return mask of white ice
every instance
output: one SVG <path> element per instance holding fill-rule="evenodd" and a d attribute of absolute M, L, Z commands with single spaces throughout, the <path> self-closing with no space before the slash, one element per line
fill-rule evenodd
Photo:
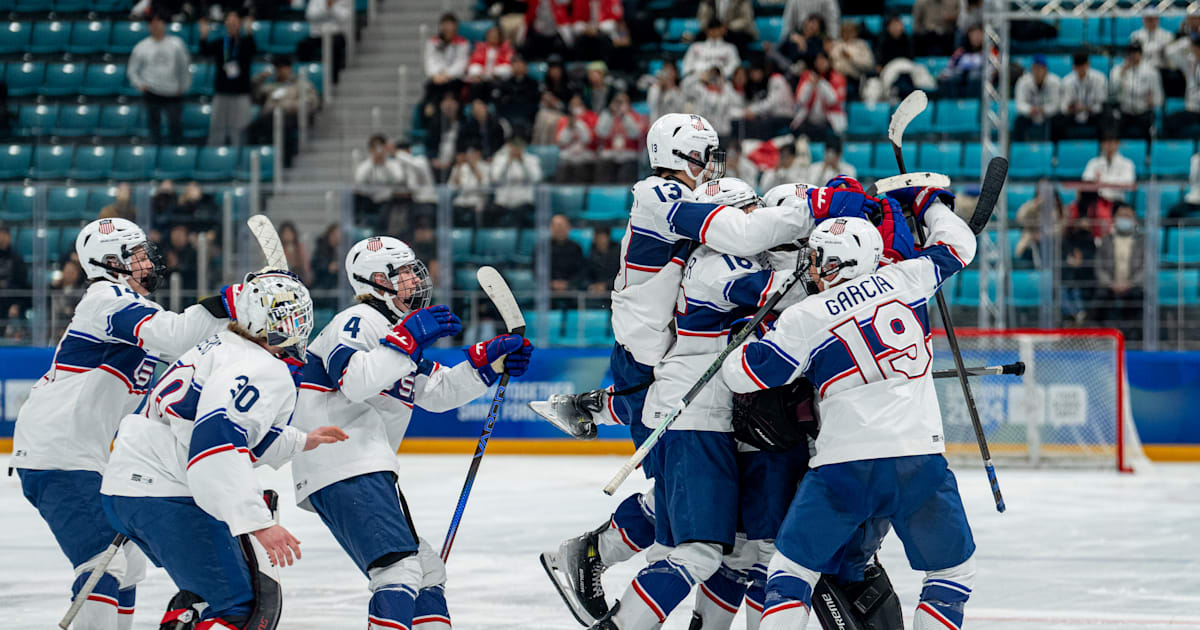
<path fill-rule="evenodd" d="M 997 514 L 982 468 L 959 467 L 956 471 L 977 542 L 978 576 L 975 593 L 968 605 L 966 627 L 980 629 L 1200 628 L 1200 465 L 1159 465 L 1145 474 L 999 470 L 1009 512 Z M 621 497 L 607 498 L 599 489 L 622 460 L 612 457 L 536 457 L 487 455 L 449 562 L 448 600 L 457 629 L 578 629 L 547 580 L 537 560 L 538 553 L 601 522 Z M 265 485 L 281 491 L 283 524 L 302 541 L 303 559 L 283 573 L 286 595 L 282 629 L 363 628 L 367 599 L 366 582 L 314 515 L 294 507 L 289 471 L 263 471 Z M 52 628 L 65 610 L 72 572 L 43 522 L 23 497 L 15 476 L 5 479 L 0 498 L 0 614 L 5 629 Z M 402 456 L 402 484 L 419 531 L 439 548 L 469 463 L 467 456 Z M 152 569 L 140 588 L 134 628 L 153 629 L 174 589 L 163 570 Z M 899 543 L 891 535 L 880 554 L 909 614 L 916 605 L 921 576 L 908 569 Z M 639 557 L 605 575 L 610 599 L 620 595 L 638 566 Z M 690 599 L 663 626 L 675 630 L 688 627 Z M 640 478 L 621 489 L 628 493 L 646 484 Z"/>

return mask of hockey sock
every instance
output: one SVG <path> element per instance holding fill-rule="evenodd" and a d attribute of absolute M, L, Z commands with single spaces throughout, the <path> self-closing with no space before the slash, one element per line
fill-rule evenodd
<path fill-rule="evenodd" d="M 118 622 L 117 626 L 118 630 L 131 630 L 135 606 L 136 592 L 136 586 L 118 590 Z"/>
<path fill-rule="evenodd" d="M 764 608 L 767 577 L 765 564 L 756 564 L 748 570 L 747 577 L 749 584 L 746 589 L 745 602 L 748 608 L 747 615 L 747 630 L 755 630 L 759 628 L 762 613 Z"/>
<path fill-rule="evenodd" d="M 656 627 L 665 621 L 668 616 L 689 594 L 694 585 L 711 577 L 720 565 L 722 554 L 721 548 L 715 544 L 690 542 L 670 550 L 665 558 L 654 562 L 639 572 L 626 591 L 620 599 L 621 605 L 614 618 L 620 630 L 642 630 Z"/>
<path fill-rule="evenodd" d="M 691 630 L 728 630 L 731 626 L 746 588 L 747 579 L 745 574 L 722 564 L 715 574 L 700 585 L 697 593 Z M 697 616 L 700 622 L 697 626 Z"/>
<path fill-rule="evenodd" d="M 760 626 L 761 630 L 795 630 L 805 628 L 810 614 L 813 587 L 821 575 L 789 559 L 777 552 L 768 566 L 768 578 L 766 587 L 764 607 Z"/>
<path fill-rule="evenodd" d="M 654 543 L 654 517 L 653 509 L 642 494 L 634 494 L 624 499 L 614 512 L 607 528 L 599 536 L 599 548 L 601 560 L 607 567 L 627 560 L 640 551 Z"/>
<path fill-rule="evenodd" d="M 78 630 L 118 630 L 118 579 L 110 573 L 105 573 L 100 579 L 80 610 L 72 626 Z M 81 588 L 91 575 L 92 570 L 85 570 L 77 576 L 72 586 L 72 597 L 77 596 Z"/>
<path fill-rule="evenodd" d="M 957 630 L 962 627 L 965 604 L 971 593 L 975 572 L 973 556 L 965 562 L 949 569 L 927 572 L 917 609 L 914 618 L 914 629 L 919 630 Z"/>
<path fill-rule="evenodd" d="M 368 607 L 368 630 L 412 630 L 415 606 L 422 574 L 420 562 L 414 554 L 388 565 L 369 569 L 371 597 Z"/>
<path fill-rule="evenodd" d="M 413 620 L 414 630 L 448 630 L 452 627 L 444 592 L 444 586 L 437 585 L 421 589 L 417 598 Z"/>

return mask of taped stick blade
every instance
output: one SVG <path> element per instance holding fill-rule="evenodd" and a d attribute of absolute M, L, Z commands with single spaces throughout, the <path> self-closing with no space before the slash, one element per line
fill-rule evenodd
<path fill-rule="evenodd" d="M 888 136 L 893 145 L 901 145 L 904 131 L 911 121 L 923 112 L 928 107 L 928 97 L 922 90 L 915 90 L 908 95 L 897 107 L 889 123 Z"/>
<path fill-rule="evenodd" d="M 277 232 L 270 219 L 266 215 L 259 214 L 249 217 L 247 224 L 260 246 L 266 260 L 266 266 L 272 269 L 285 270 L 289 269 L 285 252 Z"/>
<path fill-rule="evenodd" d="M 501 275 L 494 267 L 488 266 L 479 267 L 476 276 L 481 288 L 488 296 L 499 312 L 508 331 L 518 334 L 524 334 L 525 320 L 508 285 Z"/>

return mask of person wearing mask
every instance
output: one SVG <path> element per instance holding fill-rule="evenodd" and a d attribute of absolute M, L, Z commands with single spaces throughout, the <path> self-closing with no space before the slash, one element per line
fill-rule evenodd
<path fill-rule="evenodd" d="M 461 89 L 466 75 L 470 56 L 469 43 L 466 39 L 458 34 L 458 22 L 454 13 L 444 13 L 439 20 L 438 34 L 426 42 L 424 58 L 426 80 L 424 100 L 428 112 L 427 117 L 432 115 L 431 104 L 439 102 L 447 94 L 457 95 Z"/>
<path fill-rule="evenodd" d="M 484 216 L 485 227 L 516 227 L 533 228 L 535 184 L 542 182 L 543 175 L 539 159 L 526 151 L 526 142 L 523 137 L 515 136 L 492 158 L 490 180 L 497 184 L 493 207 Z"/>
<path fill-rule="evenodd" d="M 599 226 L 594 228 L 592 240 L 587 265 L 588 292 L 593 295 L 607 298 L 613 287 L 613 280 L 620 271 L 620 244 L 612 241 L 610 230 L 606 227 Z"/>
<path fill-rule="evenodd" d="M 559 119 L 554 138 L 555 143 L 559 148 L 559 164 L 555 178 L 558 183 L 579 184 L 589 183 L 594 171 L 593 162 L 595 158 L 595 135 L 594 130 L 597 120 L 596 114 L 586 108 L 582 97 L 577 94 L 571 97 L 568 106 L 568 114 Z"/>
<path fill-rule="evenodd" d="M 983 33 L 981 25 L 975 24 L 967 28 L 964 44 L 952 56 L 948 65 L 939 77 L 939 93 L 954 98 L 976 98 L 980 93 L 983 68 Z"/>
<path fill-rule="evenodd" d="M 959 0 L 916 0 L 913 6 L 913 25 L 915 45 L 919 56 L 948 56 L 954 51 L 956 23 L 958 18 Z"/>
<path fill-rule="evenodd" d="M 621 88 L 608 72 L 607 64 L 602 61 L 593 61 L 587 64 L 587 80 L 582 92 L 584 103 L 591 111 L 598 112 L 603 110 L 612 99 L 614 94 Z"/>
<path fill-rule="evenodd" d="M 1105 235 L 1097 251 L 1096 276 L 1099 286 L 1097 304 L 1101 312 L 1097 319 L 1109 326 L 1121 329 L 1127 339 L 1137 341 L 1141 339 L 1142 327 L 1143 285 L 1145 278 L 1145 238 L 1137 229 L 1136 216 L 1132 207 L 1124 203 L 1117 205 L 1111 232 Z"/>
<path fill-rule="evenodd" d="M 648 125 L 646 119 L 632 109 L 628 93 L 618 92 L 608 107 L 599 116 L 596 124 L 595 131 L 600 151 L 596 169 L 595 182 L 600 183 L 613 183 L 630 184 L 637 180 L 637 162 L 640 155 L 642 138 L 644 138 Z"/>
<path fill-rule="evenodd" d="M 220 146 L 228 144 L 240 146 L 245 142 L 244 132 L 251 119 L 251 64 L 257 52 L 256 44 L 251 28 L 251 20 L 241 8 L 226 13 L 224 22 L 225 32 L 221 37 L 210 39 L 211 26 L 207 19 L 201 18 L 198 23 L 201 54 L 213 60 L 215 69 L 209 133 L 207 142 L 208 146 Z"/>
<path fill-rule="evenodd" d="M 836 30 L 841 20 L 841 10 L 836 0 L 787 0 L 782 17 L 783 26 L 781 33 L 780 46 L 797 34 L 801 32 L 804 24 L 811 15 L 819 16 L 825 29 L 824 35 L 831 39 L 835 39 L 838 34 Z"/>
<path fill-rule="evenodd" d="M 743 96 L 736 91 L 730 81 L 726 80 L 719 66 L 713 66 L 706 72 L 686 76 L 683 83 L 684 93 L 696 113 L 708 120 L 724 143 L 728 142 L 731 132 L 733 119 L 743 114 L 745 103 Z"/>
<path fill-rule="evenodd" d="M 649 107 L 651 119 L 656 120 L 663 115 L 674 112 L 683 112 L 687 102 L 686 98 L 679 84 L 678 70 L 673 61 L 666 61 L 655 76 L 655 80 L 649 87 L 647 91 L 647 102 Z"/>
<path fill-rule="evenodd" d="M 529 75 L 527 61 L 518 54 L 512 60 L 512 75 L 499 82 L 497 93 L 497 111 L 501 118 L 508 120 L 515 125 L 519 123 L 527 127 L 533 127 L 539 104 L 540 87 L 538 82 Z"/>
<path fill-rule="evenodd" d="M 1048 72 L 1045 55 L 1034 55 L 1029 73 L 1023 74 L 1016 83 L 1015 94 L 1018 115 L 1013 128 L 1014 141 L 1048 140 L 1050 136 L 1050 123 L 1060 110 L 1061 86 L 1059 78 Z"/>
<path fill-rule="evenodd" d="M 690 44 L 684 56 L 682 63 L 683 76 L 685 80 L 691 76 L 700 74 L 715 66 L 719 68 L 724 76 L 731 76 L 735 68 L 740 64 L 741 60 L 737 47 L 725 40 L 726 28 L 720 21 L 712 20 L 707 25 L 705 29 L 705 40 Z"/>
<path fill-rule="evenodd" d="M 1122 186 L 1118 188 L 1098 188 L 1094 202 L 1089 203 L 1091 195 L 1081 194 L 1081 201 L 1074 205 L 1075 209 L 1072 219 L 1078 218 L 1078 214 L 1085 214 L 1090 220 L 1090 228 L 1098 240 L 1107 234 L 1111 225 L 1112 211 L 1115 204 L 1126 201 L 1126 191 L 1136 183 L 1136 171 L 1133 161 L 1119 153 L 1119 139 L 1108 135 L 1101 143 L 1101 155 L 1089 160 L 1082 176 L 1083 181 Z"/>
<path fill-rule="evenodd" d="M 395 160 L 391 159 L 387 139 L 381 134 L 375 134 L 368 140 L 368 157 L 356 166 L 354 175 L 355 191 L 355 223 L 370 225 L 377 232 L 383 233 L 381 228 L 386 226 L 387 218 L 394 198 L 406 185 L 405 175 L 399 163 Z"/>
<path fill-rule="evenodd" d="M 1117 101 L 1120 112 L 1120 137 L 1149 138 L 1155 121 L 1155 112 L 1162 106 L 1164 98 L 1160 76 L 1156 68 L 1145 62 L 1141 45 L 1134 43 L 1129 46 L 1127 57 L 1111 70 L 1110 87 Z"/>
<path fill-rule="evenodd" d="M 488 164 L 482 157 L 481 149 L 477 146 L 471 146 L 456 155 L 456 164 L 450 173 L 448 185 L 459 193 L 454 198 L 454 226 L 483 227 L 482 214 L 487 204 L 490 182 L 490 173 Z"/>
<path fill-rule="evenodd" d="M 187 44 L 177 36 L 166 34 L 166 25 L 164 17 L 154 12 L 149 19 L 149 36 L 141 41 L 133 48 L 128 62 L 127 75 L 131 85 L 142 93 L 146 111 L 151 143 L 157 145 L 163 144 L 162 119 L 165 114 L 168 128 L 167 143 L 179 145 L 182 141 L 182 120 L 183 98 L 190 88 L 192 79 Z"/>
<path fill-rule="evenodd" d="M 810 140 L 828 142 L 836 136 L 841 136 L 847 128 L 847 119 L 845 110 L 846 92 L 846 80 L 842 75 L 832 68 L 828 57 L 822 50 L 815 58 L 813 67 L 802 74 L 796 92 L 796 111 L 790 126 L 797 134 L 807 136 Z"/>
<path fill-rule="evenodd" d="M 821 185 L 839 176 L 854 178 L 858 177 L 854 166 L 842 160 L 842 142 L 838 139 L 833 139 L 826 143 L 822 160 L 811 165 L 808 170 L 807 177 L 804 181 L 815 186 Z"/>
<path fill-rule="evenodd" d="M 562 0 L 529 0 L 526 4 L 521 52 L 528 59 L 543 59 L 550 55 L 567 53 L 574 42 L 573 35 L 572 20 L 569 14 L 569 2 Z"/>
<path fill-rule="evenodd" d="M 492 26 L 486 32 L 484 41 L 477 43 L 469 58 L 466 73 L 466 81 L 471 87 L 471 95 L 476 98 L 489 98 L 500 83 L 512 75 L 513 50 L 508 42 L 501 40 L 499 27 Z"/>
<path fill-rule="evenodd" d="M 321 61 L 322 35 L 327 33 L 331 35 L 333 47 L 333 80 L 335 84 L 339 79 L 340 73 L 345 67 L 346 35 L 354 36 L 356 27 L 355 6 L 353 0 L 308 0 L 305 12 L 305 17 L 309 25 L 310 36 L 297 46 L 297 55 L 305 61 Z"/>
<path fill-rule="evenodd" d="M 424 141 L 425 147 L 425 155 L 431 157 L 431 164 L 437 176 L 438 182 L 444 182 L 452 166 L 456 164 L 456 157 L 458 144 L 457 140 L 463 126 L 460 120 L 460 105 L 452 93 L 444 93 L 438 107 L 438 115 L 430 120 Z"/>
<path fill-rule="evenodd" d="M 463 152 L 467 146 L 475 146 L 481 149 L 483 160 L 490 160 L 493 155 L 504 143 L 504 131 L 495 115 L 490 112 L 486 103 L 481 99 L 476 98 L 471 104 L 471 116 L 463 124 L 457 139 L 457 152 Z"/>
<path fill-rule="evenodd" d="M 1054 123 L 1055 130 L 1053 135 L 1056 141 L 1069 138 L 1089 138 L 1097 135 L 1104 106 L 1108 94 L 1107 81 L 1103 73 L 1091 68 L 1088 51 L 1082 50 L 1073 54 L 1073 70 L 1060 82 L 1061 110 Z"/>
<path fill-rule="evenodd" d="M 700 0 L 697 19 L 701 30 L 707 31 L 710 25 L 716 23 L 725 25 L 726 29 L 724 39 L 735 46 L 740 57 L 745 58 L 749 52 L 749 45 L 758 39 L 759 34 L 755 24 L 754 6 L 752 0 Z"/>

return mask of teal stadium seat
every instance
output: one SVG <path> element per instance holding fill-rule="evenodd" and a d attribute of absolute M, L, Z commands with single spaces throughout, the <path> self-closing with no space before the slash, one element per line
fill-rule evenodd
<path fill-rule="evenodd" d="M 528 145 L 526 150 L 538 158 L 544 180 L 551 180 L 556 173 L 559 155 L 559 150 L 557 146 L 553 145 Z"/>
<path fill-rule="evenodd" d="M 48 54 L 66 51 L 70 38 L 71 22 L 56 21 L 40 21 L 33 24 L 32 35 L 28 51 L 35 54 Z"/>
<path fill-rule="evenodd" d="M 1108 31 L 1110 36 L 1105 43 L 1109 45 L 1123 46 L 1127 45 L 1133 32 L 1142 28 L 1141 17 L 1135 16 L 1121 16 L 1108 20 Z"/>
<path fill-rule="evenodd" d="M 455 228 L 451 230 L 451 237 L 452 257 L 456 263 L 463 262 L 471 255 L 474 237 L 473 230 L 466 228 Z"/>
<path fill-rule="evenodd" d="M 195 147 L 187 146 L 166 146 L 159 149 L 153 175 L 155 179 L 184 179 L 193 177 L 196 166 L 197 152 Z"/>
<path fill-rule="evenodd" d="M 8 86 L 8 96 L 13 97 L 30 96 L 36 94 L 44 82 L 45 72 L 45 65 L 39 62 L 8 63 L 5 69 L 5 80 Z"/>
<path fill-rule="evenodd" d="M 122 104 L 118 105 L 106 105 L 102 107 L 95 132 L 101 136 L 111 137 L 132 135 L 136 133 L 141 125 L 141 107 Z"/>
<path fill-rule="evenodd" d="M 455 268 L 453 276 L 454 288 L 458 291 L 462 291 L 471 290 L 477 286 L 476 273 L 477 268 L 473 266 L 460 265 Z"/>
<path fill-rule="evenodd" d="M 852 165 L 861 173 L 866 172 L 870 167 L 872 159 L 872 145 L 868 142 L 848 142 L 843 145 L 843 159 L 847 162 Z"/>
<path fill-rule="evenodd" d="M 186 103 L 183 108 L 182 120 L 183 132 L 184 137 L 195 139 L 208 137 L 210 119 L 212 112 L 212 105 L 205 103 Z"/>
<path fill-rule="evenodd" d="M 629 188 L 622 186 L 590 186 L 587 195 L 587 207 L 583 217 L 592 221 L 610 221 L 627 219 L 630 211 L 630 205 L 628 200 Z"/>
<path fill-rule="evenodd" d="M 923 66 L 928 70 L 930 74 L 935 80 L 945 69 L 949 64 L 950 58 L 943 56 L 936 56 L 932 57 L 919 57 L 914 61 Z"/>
<path fill-rule="evenodd" d="M 1179 228 L 1171 228 L 1166 231 L 1163 237 L 1165 245 L 1165 254 L 1162 261 L 1167 264 L 1191 264 L 1200 263 L 1200 227 L 1181 227 Z"/>
<path fill-rule="evenodd" d="M 112 177 L 117 180 L 134 180 L 149 179 L 153 171 L 157 153 L 157 147 L 135 146 L 118 146 L 115 153 L 112 173 Z"/>
<path fill-rule="evenodd" d="M 1057 42 L 1059 45 L 1072 47 L 1081 45 L 1084 40 L 1084 23 L 1083 19 L 1077 17 L 1061 18 L 1057 23 L 1058 33 Z"/>
<path fill-rule="evenodd" d="M 74 145 L 40 145 L 35 148 L 33 166 L 31 170 L 31 176 L 36 179 L 62 179 L 66 177 L 70 170 L 74 155 Z"/>
<path fill-rule="evenodd" d="M 1058 152 L 1057 163 L 1054 173 L 1056 177 L 1066 179 L 1077 179 L 1081 178 L 1086 166 L 1087 162 L 1099 154 L 1099 142 L 1092 140 L 1065 140 L 1058 143 Z"/>
<path fill-rule="evenodd" d="M 214 66 L 209 63 L 193 63 L 191 66 L 193 76 L 191 85 L 187 94 L 192 96 L 199 95 L 209 95 L 213 93 L 213 80 L 215 73 Z"/>
<path fill-rule="evenodd" d="M 232 179 L 239 156 L 236 147 L 205 147 L 200 149 L 193 176 L 197 181 L 219 181 Z"/>
<path fill-rule="evenodd" d="M 1018 143 L 1014 142 L 1011 146 L 1010 153 L 1010 167 L 1009 178 L 1032 179 L 1049 176 L 1052 170 L 1053 145 L 1048 142 L 1034 142 Z"/>
<path fill-rule="evenodd" d="M 548 64 L 545 62 L 530 62 L 528 65 L 528 72 L 529 76 L 540 83 L 543 82 L 546 73 L 548 69 Z"/>
<path fill-rule="evenodd" d="M 307 78 L 313 85 L 319 96 L 323 94 L 323 70 L 322 65 L 317 61 L 312 63 L 301 63 L 296 65 L 296 72 L 298 73 L 303 70 Z"/>
<path fill-rule="evenodd" d="M 32 227 L 22 226 L 13 230 L 13 244 L 17 252 L 28 266 L 33 260 L 34 238 L 35 231 Z"/>
<path fill-rule="evenodd" d="M 516 259 L 523 264 L 532 262 L 536 247 L 538 235 L 536 229 L 523 229 L 520 232 L 516 253 Z"/>
<path fill-rule="evenodd" d="M 13 5 L 13 10 L 20 13 L 44 13 L 52 10 L 53 4 L 51 0 L 14 0 Z"/>
<path fill-rule="evenodd" d="M 257 20 L 252 23 L 251 32 L 256 42 L 268 43 L 271 32 L 273 22 L 269 20 Z"/>
<path fill-rule="evenodd" d="M 619 245 L 623 239 L 628 226 L 627 225 L 622 225 L 611 228 L 610 233 L 610 239 L 614 245 L 620 246 Z"/>
<path fill-rule="evenodd" d="M 110 187 L 93 188 L 88 192 L 87 209 L 88 215 L 83 219 L 90 220 L 97 216 L 103 208 L 115 202 L 117 186 L 108 186 Z"/>
<path fill-rule="evenodd" d="M 70 39 L 67 45 L 67 51 L 74 54 L 92 54 L 101 52 L 106 49 L 111 36 L 112 27 L 111 22 L 96 20 L 76 22 L 72 25 Z"/>
<path fill-rule="evenodd" d="M 492 228 L 477 230 L 472 259 L 481 263 L 495 263 L 511 261 L 516 251 L 519 233 L 516 228 Z"/>
<path fill-rule="evenodd" d="M 73 186 L 69 187 L 51 187 L 48 192 L 47 204 L 52 210 L 50 219 L 74 220 L 78 217 L 87 215 L 87 207 L 88 191 L 83 188 Z"/>
<path fill-rule="evenodd" d="M 192 24 L 179 22 L 167 22 L 166 27 L 167 34 L 176 36 L 183 40 L 183 42 L 189 46 L 190 51 L 192 46 L 196 39 L 196 29 Z"/>
<path fill-rule="evenodd" d="M 916 170 L 949 173 L 957 171 L 962 163 L 962 144 L 958 142 L 942 142 L 940 143 L 923 143 L 919 146 Z"/>
<path fill-rule="evenodd" d="M 84 180 L 100 180 L 107 179 L 112 170 L 115 154 L 115 147 L 105 146 L 86 147 L 82 146 L 77 149 L 70 173 L 71 179 Z M 54 205 L 50 207 L 57 209 Z"/>
<path fill-rule="evenodd" d="M 1132 161 L 1135 167 L 1136 172 L 1144 174 L 1146 165 L 1147 149 L 1148 144 L 1146 140 L 1139 139 L 1137 140 L 1123 139 L 1120 143 L 1118 152 Z"/>
<path fill-rule="evenodd" d="M 952 177 L 961 177 L 970 180 L 977 180 L 981 177 L 982 167 L 982 148 L 979 142 L 964 142 L 963 147 L 962 162 L 957 172 L 949 173 Z"/>
<path fill-rule="evenodd" d="M 591 309 L 582 311 L 574 310 L 566 311 L 559 326 L 554 320 L 552 313 L 551 343 L 555 345 L 565 345 L 569 346 L 580 345 L 592 346 L 599 345 L 607 345 L 612 343 L 611 320 L 611 312 L 606 310 Z"/>
<path fill-rule="evenodd" d="M 265 48 L 266 52 L 273 54 L 294 54 L 299 43 L 309 37 L 309 24 L 305 21 L 277 21 L 272 26 L 269 43 Z"/>
<path fill-rule="evenodd" d="M 667 29 L 664 39 L 669 42 L 676 42 L 680 41 L 685 33 L 690 33 L 694 35 L 699 33 L 699 21 L 695 18 L 670 18 L 667 23 Z"/>
<path fill-rule="evenodd" d="M 61 136 L 78 137 L 93 134 L 99 123 L 99 117 L 101 109 L 99 105 L 74 105 L 64 107 L 60 109 L 56 125 L 56 133 Z"/>
<path fill-rule="evenodd" d="M 883 19 L 881 15 L 859 15 L 855 16 L 849 16 L 845 18 L 854 21 L 858 21 L 866 32 L 862 34 L 863 39 L 871 39 L 866 36 L 867 32 L 873 35 L 881 35 L 883 28 Z"/>
<path fill-rule="evenodd" d="M 31 186 L 13 186 L 4 191 L 4 207 L 0 215 L 0 220 L 12 222 L 24 222 L 32 220 L 37 189 Z"/>
<path fill-rule="evenodd" d="M 585 186 L 552 186 L 550 195 L 551 213 L 556 214 L 564 214 L 572 219 L 582 217 L 585 209 Z"/>
<path fill-rule="evenodd" d="M 62 247 L 61 236 L 62 232 L 61 228 L 55 227 L 50 227 L 46 229 L 45 237 L 47 250 L 46 255 L 48 261 L 56 261 L 60 259 L 62 252 Z"/>
<path fill-rule="evenodd" d="M 0 179 L 7 180 L 22 179 L 27 175 L 32 163 L 33 152 L 31 145 L 12 144 L 0 152 Z"/>
<path fill-rule="evenodd" d="M 237 178 L 248 182 L 251 178 L 251 155 L 256 153 L 259 157 L 261 181 L 271 181 L 273 177 L 274 161 L 274 150 L 272 146 L 265 145 L 254 147 L 243 147 L 235 174 Z"/>
<path fill-rule="evenodd" d="M 1151 146 L 1151 155 L 1150 174 L 1161 177 L 1185 177 L 1189 175 L 1191 158 L 1194 153 L 1194 143 L 1190 140 L 1158 140 Z"/>
<path fill-rule="evenodd" d="M 67 96 L 77 94 L 83 85 L 86 66 L 82 64 L 70 63 L 51 63 L 46 65 L 44 81 L 38 93 L 46 96 Z"/>
<path fill-rule="evenodd" d="M 75 250 L 75 245 L 78 235 L 83 229 L 79 227 L 61 227 L 59 240 L 60 244 L 60 260 L 62 255 L 68 255 Z"/>
<path fill-rule="evenodd" d="M 1070 55 L 1061 54 L 1059 55 L 1051 55 L 1047 56 L 1047 68 L 1049 72 L 1059 77 L 1065 77 L 1068 73 L 1072 71 L 1073 66 L 1073 62 Z"/>
<path fill-rule="evenodd" d="M 822 160 L 824 155 L 825 149 L 824 143 L 813 142 L 809 144 L 809 150 L 812 163 L 813 162 L 818 162 Z"/>
<path fill-rule="evenodd" d="M 759 17 L 755 19 L 755 24 L 757 28 L 760 41 L 773 43 L 778 41 L 782 37 L 783 23 L 781 16 L 770 16 L 768 17 Z"/>
<path fill-rule="evenodd" d="M 1036 185 L 1032 184 L 1006 183 L 1004 187 L 1007 197 L 1007 202 L 1011 225 L 1021 205 L 1032 199 L 1036 196 Z"/>
<path fill-rule="evenodd" d="M 534 298 L 534 294 L 536 290 L 536 284 L 533 271 L 529 269 L 506 269 L 504 275 L 505 279 L 516 298 L 520 301 L 530 301 Z"/>
<path fill-rule="evenodd" d="M 128 55 L 136 44 L 148 36 L 146 22 L 139 20 L 131 20 L 129 21 L 118 21 L 113 24 L 111 39 L 108 48 L 109 53 Z"/>
<path fill-rule="evenodd" d="M 868 104 L 856 101 L 850 103 L 848 111 L 848 134 L 856 136 L 868 136 L 874 138 L 886 133 L 889 120 L 889 109 L 887 103 L 880 103 Z"/>
<path fill-rule="evenodd" d="M 17 128 L 17 135 L 27 137 L 51 135 L 54 131 L 58 115 L 58 105 L 51 105 L 41 104 L 37 105 L 22 105 L 18 111 L 16 124 Z"/>
<path fill-rule="evenodd" d="M 896 174 L 896 164 L 892 148 L 890 142 L 876 142 L 874 150 L 873 157 L 867 170 L 868 174 L 873 177 L 882 177 Z M 862 175 L 861 168 L 860 175 Z"/>
<path fill-rule="evenodd" d="M 107 13 L 120 13 L 127 12 L 129 8 L 126 0 L 90 0 L 91 10 L 93 11 Z"/>
<path fill-rule="evenodd" d="M 495 25 L 494 20 L 475 20 L 471 21 L 460 22 L 458 31 L 460 35 L 472 42 L 482 42 L 488 29 Z"/>
<path fill-rule="evenodd" d="M 17 21 L 13 21 L 8 23 L 6 27 L 0 30 L 0 54 L 12 54 L 25 52 L 30 47 L 31 31 L 30 23 Z"/>
<path fill-rule="evenodd" d="M 939 102 L 937 110 L 938 117 L 936 123 L 937 131 L 948 134 L 972 134 L 978 136 L 981 125 L 981 118 L 978 100 L 973 99 L 959 99 L 961 100 L 943 101 Z"/>
<path fill-rule="evenodd" d="M 585 257 L 589 255 L 593 237 L 593 230 L 586 228 L 574 228 L 569 231 L 569 239 L 580 245 L 582 252 Z"/>
<path fill-rule="evenodd" d="M 939 132 L 934 123 L 935 120 L 941 107 L 939 102 L 930 99 L 927 110 L 913 119 L 905 130 L 905 135 L 917 136 L 935 134 Z M 889 113 L 889 121 L 891 113 L 895 113 L 893 108 L 893 112 Z"/>
<path fill-rule="evenodd" d="M 1158 275 L 1158 297 L 1160 305 L 1175 307 L 1182 305 L 1189 306 L 1197 304 L 1200 300 L 1200 270 L 1193 269 L 1185 270 L 1159 270 Z"/>
<path fill-rule="evenodd" d="M 1165 216 L 1168 210 L 1179 201 L 1179 190 L 1176 188 L 1164 188 L 1160 190 L 1159 199 L 1159 214 Z M 1148 204 L 1150 197 L 1147 190 L 1143 188 L 1135 191 L 1133 196 L 1134 200 L 1134 207 L 1136 212 L 1139 217 L 1145 217 L 1150 209 Z"/>
<path fill-rule="evenodd" d="M 100 63 L 93 63 L 87 67 L 83 84 L 80 89 L 80 93 L 85 95 L 106 96 L 119 94 L 126 82 L 126 66 L 122 64 Z"/>

